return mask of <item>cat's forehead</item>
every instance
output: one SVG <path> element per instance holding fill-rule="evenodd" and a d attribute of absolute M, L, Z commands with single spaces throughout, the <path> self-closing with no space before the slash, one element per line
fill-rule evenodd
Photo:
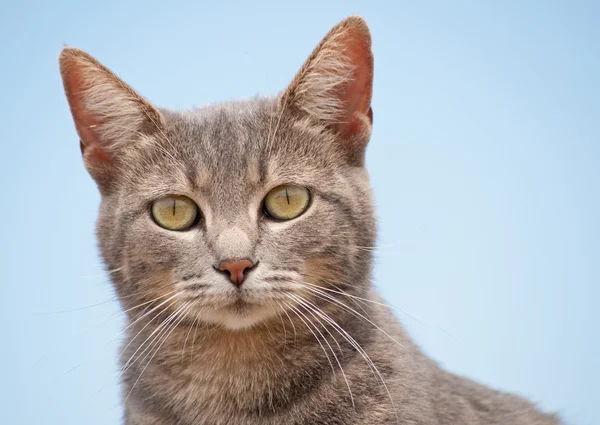
<path fill-rule="evenodd" d="M 261 101 L 245 101 L 213 105 L 182 113 L 173 123 L 171 128 L 178 145 L 184 147 L 189 159 L 206 169 L 210 167 L 215 175 L 220 171 L 227 171 L 231 175 L 245 170 L 264 151 L 270 137 L 269 128 L 271 114 L 273 107 L 269 102 Z"/>
<path fill-rule="evenodd" d="M 200 186 L 222 187 L 233 185 L 237 187 L 259 186 L 275 181 L 295 181 L 299 183 L 321 177 L 336 167 L 339 157 L 337 150 L 318 132 L 308 126 L 303 126 L 296 121 L 291 122 L 277 112 L 275 99 L 263 98 L 215 105 L 184 112 L 164 112 L 168 129 L 163 138 L 162 148 L 173 153 L 180 161 L 181 166 L 193 181 Z"/>

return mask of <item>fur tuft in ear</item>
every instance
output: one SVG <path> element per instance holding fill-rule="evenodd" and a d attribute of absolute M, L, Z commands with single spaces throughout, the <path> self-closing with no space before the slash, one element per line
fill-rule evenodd
<path fill-rule="evenodd" d="M 77 48 L 65 47 L 59 55 L 60 70 L 66 95 L 81 143 L 81 148 L 86 167 L 96 180 L 106 177 L 110 170 L 118 161 L 119 150 L 128 146 L 141 136 L 159 131 L 164 124 L 162 116 L 158 110 L 109 70 L 87 53 Z"/>
<path fill-rule="evenodd" d="M 333 130 L 343 139 L 353 139 L 354 143 L 366 145 L 370 136 L 372 121 L 371 101 L 373 81 L 373 57 L 371 49 L 371 36 L 366 22 L 361 17 L 351 16 L 332 28 L 312 53 L 288 87 L 280 97 L 280 107 L 287 108 L 306 114 L 324 124 Z"/>

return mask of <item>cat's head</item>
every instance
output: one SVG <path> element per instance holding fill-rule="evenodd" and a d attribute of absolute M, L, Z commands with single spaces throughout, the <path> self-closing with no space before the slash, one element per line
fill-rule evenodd
<path fill-rule="evenodd" d="M 156 108 L 88 54 L 75 48 L 65 48 L 60 55 L 60 67 L 66 94 L 80 139 L 85 166 L 103 194 L 97 230 L 101 251 L 123 303 L 129 308 L 144 304 L 233 329 L 248 327 L 274 317 L 292 307 L 307 309 L 310 303 L 320 303 L 336 290 L 361 295 L 369 285 L 371 258 L 369 248 L 374 245 L 375 229 L 371 197 L 364 157 L 372 126 L 371 100 L 373 71 L 370 34 L 364 20 L 352 16 L 334 27 L 316 48 L 289 86 L 278 97 L 219 104 L 181 113 Z"/>

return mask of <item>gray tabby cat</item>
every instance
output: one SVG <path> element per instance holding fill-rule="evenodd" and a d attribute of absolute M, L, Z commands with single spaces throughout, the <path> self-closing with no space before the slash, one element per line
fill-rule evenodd
<path fill-rule="evenodd" d="M 331 29 L 281 96 L 226 103 L 184 112 L 157 109 L 87 53 L 69 46 L 60 53 L 60 68 L 67 97 L 80 139 L 85 166 L 97 183 L 102 196 L 97 232 L 102 255 L 129 321 L 122 357 L 125 425 L 324 424 L 521 425 L 559 424 L 557 417 L 542 413 L 522 398 L 492 390 L 444 371 L 421 353 L 371 286 L 372 252 L 376 237 L 376 226 L 364 156 L 373 121 L 371 106 L 373 62 L 369 29 L 360 17 L 350 17 Z"/>

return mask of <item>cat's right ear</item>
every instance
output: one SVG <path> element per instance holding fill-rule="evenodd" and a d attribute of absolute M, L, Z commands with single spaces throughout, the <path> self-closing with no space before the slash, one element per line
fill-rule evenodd
<path fill-rule="evenodd" d="M 82 154 L 86 168 L 98 184 L 101 190 L 111 186 L 119 171 L 119 166 L 124 160 L 122 150 L 145 135 L 150 135 L 160 130 L 164 125 L 164 120 L 160 112 L 113 73 L 84 51 L 71 47 L 64 47 L 59 56 L 59 64 L 65 92 L 79 137 Z"/>

